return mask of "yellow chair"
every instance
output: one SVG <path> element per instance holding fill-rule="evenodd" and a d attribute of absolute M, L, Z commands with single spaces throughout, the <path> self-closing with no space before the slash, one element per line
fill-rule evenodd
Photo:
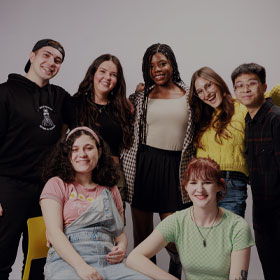
<path fill-rule="evenodd" d="M 46 246 L 47 242 L 46 237 L 46 229 L 44 221 L 42 216 L 38 216 L 40 217 L 29 218 L 27 221 L 28 233 L 28 250 L 27 255 L 24 272 L 23 276 L 23 280 L 28 280 L 29 278 L 30 273 L 31 263 L 33 259 L 38 259 L 46 257 L 49 248 Z"/>

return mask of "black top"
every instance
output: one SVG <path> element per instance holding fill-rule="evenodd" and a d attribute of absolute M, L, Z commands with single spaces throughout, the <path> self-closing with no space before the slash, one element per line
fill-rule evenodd
<path fill-rule="evenodd" d="M 81 124 L 80 119 L 81 112 L 84 110 L 84 105 L 86 101 L 85 96 L 81 95 L 72 97 L 72 102 L 76 109 L 76 121 L 71 127 L 83 125 L 88 126 L 96 130 L 108 145 L 113 156 L 120 156 L 120 152 L 122 147 L 123 139 L 123 133 L 122 128 L 114 113 L 114 109 L 112 104 L 102 105 L 94 103 L 92 105 L 97 107 L 98 115 L 96 119 L 96 122 L 92 123 L 87 117 Z"/>
<path fill-rule="evenodd" d="M 54 85 L 48 84 L 42 88 L 28 79 L 18 74 L 9 74 L 8 81 L 0 85 L 0 176 L 10 177 L 33 183 L 41 183 L 41 176 L 40 171 L 41 161 L 47 151 L 57 142 L 60 137 L 63 123 L 70 124 L 72 113 L 68 106 L 70 106 L 70 95 L 62 88 Z"/>
<path fill-rule="evenodd" d="M 246 129 L 245 136 L 247 160 L 248 165 L 252 191 L 253 196 L 253 200 L 270 200 L 280 196 L 280 108 L 272 103 L 271 100 L 266 100 L 252 120 L 248 112 L 246 116 Z"/>
<path fill-rule="evenodd" d="M 97 120 L 97 121 L 100 126 L 98 129 L 101 136 L 104 140 L 109 146 L 112 154 L 114 156 L 118 156 L 119 158 L 121 148 L 123 135 L 122 130 L 120 123 L 115 121 L 115 119 L 113 115 L 112 108 L 110 105 L 102 105 L 96 104 L 99 109 L 99 114 Z"/>

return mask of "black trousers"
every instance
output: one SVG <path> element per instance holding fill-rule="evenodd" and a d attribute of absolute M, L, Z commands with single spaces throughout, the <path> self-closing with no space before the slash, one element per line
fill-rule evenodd
<path fill-rule="evenodd" d="M 253 201 L 253 224 L 255 236 L 255 240 L 257 249 L 262 267 L 265 279 L 268 280 L 280 280 L 280 266 L 279 268 L 280 253 L 280 198 L 274 200 L 266 201 Z"/>
<path fill-rule="evenodd" d="M 0 218 L 0 279 L 5 280 L 9 278 L 9 273 L 11 272 L 11 268 L 15 261 L 21 234 L 23 234 L 23 243 L 24 260 L 26 259 L 28 240 L 27 228 L 26 223 L 28 218 L 42 215 L 39 203 L 39 199 L 43 185 L 33 184 L 10 178 L 2 177 L 0 175 L 0 200 L 3 210 L 3 214 Z"/>

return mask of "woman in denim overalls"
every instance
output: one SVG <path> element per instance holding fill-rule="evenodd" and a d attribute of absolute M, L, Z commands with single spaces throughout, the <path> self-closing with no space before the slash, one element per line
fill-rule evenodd
<path fill-rule="evenodd" d="M 123 261 L 126 253 L 127 241 L 121 216 L 123 211 L 120 195 L 115 185 L 118 180 L 118 173 L 111 158 L 108 153 L 102 139 L 91 129 L 87 127 L 77 127 L 70 132 L 63 143 L 59 143 L 46 160 L 43 177 L 48 180 L 41 195 L 41 206 L 47 230 L 47 236 L 51 247 L 48 253 L 45 269 L 45 279 L 134 279 L 151 279 L 125 266 Z"/>

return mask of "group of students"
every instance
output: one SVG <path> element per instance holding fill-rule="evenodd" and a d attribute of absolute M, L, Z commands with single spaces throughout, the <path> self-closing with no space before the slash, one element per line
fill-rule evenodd
<path fill-rule="evenodd" d="M 247 279 L 251 247 L 254 243 L 249 226 L 243 218 L 245 213 L 248 181 L 251 185 L 253 198 L 253 223 L 257 248 L 264 272 L 265 279 L 278 279 L 277 264 L 279 257 L 280 222 L 279 217 L 280 177 L 280 109 L 272 103 L 280 104 L 280 85 L 265 94 L 266 83 L 265 68 L 253 63 L 239 65 L 231 74 L 236 100 L 223 80 L 212 68 L 204 67 L 193 73 L 189 89 L 181 79 L 175 55 L 167 44 L 154 44 L 147 49 L 143 57 L 142 68 L 144 83 L 137 86 L 135 93 L 126 98 L 126 86 L 121 64 L 117 57 L 109 54 L 101 55 L 93 61 L 78 89 L 77 93 L 71 96 L 61 88 L 50 84 L 49 80 L 58 73 L 66 53 L 59 42 L 49 39 L 44 39 L 37 42 L 33 48 L 25 68 L 26 76 L 10 74 L 7 83 L 0 84 L 0 278 L 7 280 L 16 256 L 20 237 L 23 232 L 23 251 L 26 256 L 27 240 L 26 220 L 30 217 L 43 214 L 47 230 L 47 239 L 50 247 L 45 267 L 45 279 L 181 279 L 182 266 L 187 279 Z M 134 248 L 125 263 L 127 240 L 124 230 L 124 201 L 130 203 L 133 223 Z M 170 258 L 168 273 L 156 266 L 156 253 L 165 246 Z M 153 213 L 159 213 L 162 222 L 153 230 Z"/>

